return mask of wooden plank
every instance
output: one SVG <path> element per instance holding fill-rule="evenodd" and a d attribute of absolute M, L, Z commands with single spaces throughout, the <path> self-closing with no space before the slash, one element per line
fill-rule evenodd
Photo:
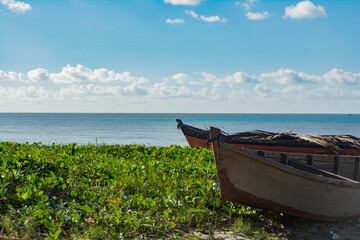
<path fill-rule="evenodd" d="M 291 161 L 292 160 L 288 161 L 288 163 L 289 165 L 297 169 L 308 172 L 314 174 L 323 176 L 328 177 L 335 179 L 344 180 L 350 180 L 350 179 L 337 175 L 334 174 L 330 172 L 324 171 L 320 169 L 304 164 L 301 163 L 297 161 Z"/>
<path fill-rule="evenodd" d="M 292 159 L 303 160 L 307 161 L 308 154 L 309 155 L 313 156 L 313 162 L 318 161 L 325 161 L 325 162 L 329 161 L 333 161 L 333 159 L 334 155 L 315 154 L 311 154 L 291 153 L 286 153 L 288 159 Z M 276 157 L 280 158 L 280 157 L 283 152 L 275 152 L 269 151 L 261 150 L 259 151 L 264 152 L 264 156 L 267 157 Z M 336 157 L 338 157 L 341 162 L 345 160 L 352 161 L 354 161 L 358 156 L 337 155 L 336 155 Z M 259 150 L 246 149 L 246 151 L 251 152 L 257 155 Z"/>
<path fill-rule="evenodd" d="M 307 164 L 311 166 L 313 165 L 313 156 L 311 155 L 307 155 Z"/>
<path fill-rule="evenodd" d="M 281 153 L 280 158 L 280 162 L 283 164 L 288 164 L 287 155 L 283 153 Z"/>
<path fill-rule="evenodd" d="M 337 174 L 343 176 L 347 178 L 354 179 L 355 171 L 355 164 L 357 156 L 352 156 L 338 155 L 336 156 L 338 164 L 336 164 L 334 159 L 335 155 L 311 154 L 290 153 L 286 153 L 287 161 L 297 161 L 326 171 L 335 173 L 337 170 Z M 259 150 L 264 153 L 264 157 L 272 160 L 277 162 L 281 162 L 281 156 L 285 153 L 279 152 L 275 152 Z M 258 150 L 245 149 L 254 154 L 260 156 Z M 360 162 L 359 164 L 359 181 L 360 179 Z M 283 160 L 284 164 L 286 162 Z"/>
<path fill-rule="evenodd" d="M 338 174 L 339 172 L 339 167 L 340 161 L 338 157 L 336 155 L 334 158 L 334 169 L 333 173 Z"/>
<path fill-rule="evenodd" d="M 359 181 L 360 179 L 360 175 L 359 177 L 360 173 L 360 165 L 359 167 L 360 163 L 360 158 L 358 157 L 356 157 L 355 160 L 354 175 L 354 180 Z"/>

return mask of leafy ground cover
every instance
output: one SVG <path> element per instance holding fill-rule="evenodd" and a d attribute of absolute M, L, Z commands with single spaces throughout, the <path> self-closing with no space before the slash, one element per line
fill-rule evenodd
<path fill-rule="evenodd" d="M 204 232 L 208 231 L 214 214 L 213 228 L 226 228 L 235 233 L 242 232 L 249 236 L 260 238 L 271 238 L 273 232 L 281 231 L 282 215 L 234 204 L 221 200 L 216 182 L 216 171 L 212 153 L 205 149 L 174 146 L 164 147 L 157 147 L 137 145 L 59 145 L 25 144 L 2 142 L 0 146 L 0 236 L 6 237 L 64 239 L 72 238 L 93 239 L 114 239 L 132 237 L 178 238 L 185 237 L 184 233 L 197 229 Z"/>

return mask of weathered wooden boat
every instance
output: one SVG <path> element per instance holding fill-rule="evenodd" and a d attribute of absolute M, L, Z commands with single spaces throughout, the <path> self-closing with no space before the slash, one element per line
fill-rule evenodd
<path fill-rule="evenodd" d="M 215 159 L 222 199 L 251 206 L 275 211 L 290 215 L 319 220 L 335 221 L 336 220 L 343 220 L 360 216 L 360 182 L 305 164 L 293 159 L 305 157 L 312 155 L 282 153 L 271 158 L 265 154 L 275 154 L 272 152 L 265 153 L 262 151 L 255 152 L 235 147 L 223 142 L 221 130 L 215 128 L 211 128 L 211 144 Z M 359 157 L 347 157 L 358 163 L 355 164 L 353 176 L 359 180 Z M 341 172 L 338 163 L 334 162 L 333 168 L 338 172 Z"/>
<path fill-rule="evenodd" d="M 312 154 L 341 155 L 360 156 L 360 139 L 349 135 L 298 135 L 288 132 L 278 133 L 274 133 L 263 131 L 256 131 L 254 132 L 244 132 L 231 135 L 224 133 L 222 137 L 224 142 L 236 147 L 241 148 L 256 150 L 279 152 L 297 153 Z M 181 129 L 190 146 L 193 147 L 206 147 L 206 143 L 210 135 L 210 130 L 204 130 L 184 124 L 180 119 L 177 119 L 177 128 Z"/>

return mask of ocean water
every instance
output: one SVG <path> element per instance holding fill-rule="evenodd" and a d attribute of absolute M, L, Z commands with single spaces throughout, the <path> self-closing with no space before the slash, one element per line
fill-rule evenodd
<path fill-rule="evenodd" d="M 219 127 L 226 132 L 233 133 L 244 131 L 261 130 L 276 132 L 281 132 L 291 130 L 297 134 L 345 134 L 360 137 L 360 114 L 241 114 L 86 114 L 64 113 L 0 113 L 0 141 L 9 141 L 22 143 L 40 142 L 44 144 L 66 144 L 70 143 L 85 144 L 140 144 L 158 146 L 168 146 L 172 144 L 184 146 L 188 145 L 181 131 L 176 128 L 176 118 L 180 119 L 186 124 L 205 129 L 211 126 Z"/>

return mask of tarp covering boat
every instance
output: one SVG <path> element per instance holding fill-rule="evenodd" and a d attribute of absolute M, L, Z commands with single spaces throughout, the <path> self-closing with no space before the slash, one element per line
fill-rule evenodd
<path fill-rule="evenodd" d="M 222 137 L 223 141 L 235 147 L 258 150 L 281 152 L 302 153 L 316 154 L 339 155 L 343 155 L 360 156 L 360 139 L 350 135 L 298 135 L 290 132 L 276 133 L 258 130 L 251 132 L 244 132 L 233 134 L 227 134 L 223 132 Z M 201 129 L 185 124 L 179 119 L 177 119 L 177 127 L 181 129 L 190 146 L 193 147 L 206 147 L 206 142 L 210 136 L 210 131 Z"/>

